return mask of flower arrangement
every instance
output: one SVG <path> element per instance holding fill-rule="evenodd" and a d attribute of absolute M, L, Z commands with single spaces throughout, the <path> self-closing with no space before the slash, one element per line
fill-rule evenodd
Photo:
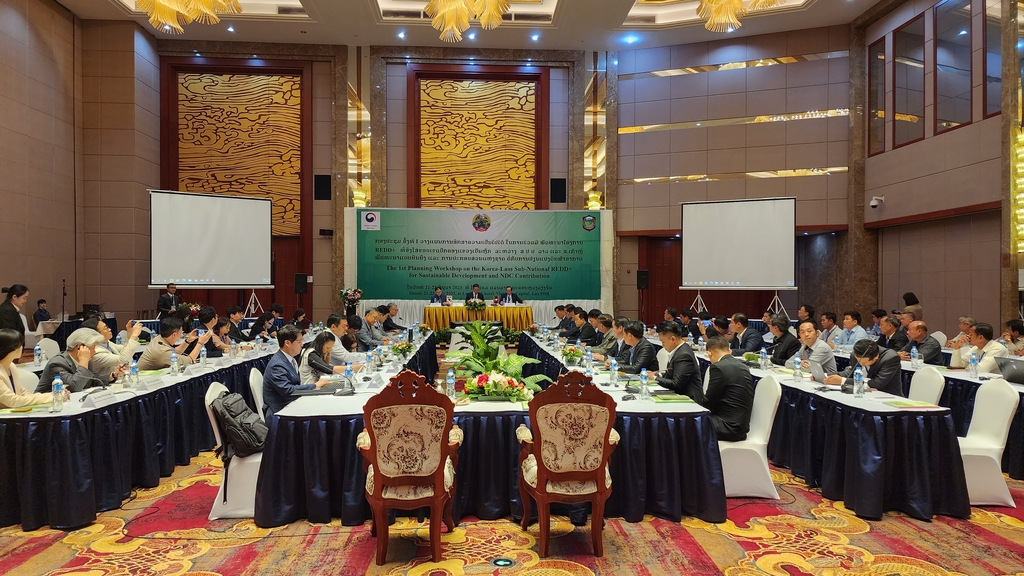
<path fill-rule="evenodd" d="M 190 315 L 194 316 L 198 315 L 199 311 L 204 305 L 198 303 L 194 303 L 180 302 L 177 307 L 177 310 L 188 310 Z"/>
<path fill-rule="evenodd" d="M 524 391 L 516 385 L 516 394 L 501 392 L 509 387 L 509 381 L 516 383 L 532 393 L 541 391 L 539 383 L 544 381 L 551 382 L 550 378 L 542 374 L 523 376 L 523 367 L 528 364 L 540 364 L 539 360 L 515 354 L 502 354 L 501 349 L 504 339 L 501 331 L 497 326 L 485 323 L 478 320 L 454 329 L 468 342 L 472 344 L 472 350 L 455 350 L 448 353 L 445 360 L 455 363 L 455 372 L 457 377 L 466 379 L 466 394 L 471 397 L 498 397 L 516 401 L 526 398 Z M 485 384 L 497 376 L 504 377 L 488 388 Z M 486 376 L 487 380 L 481 380 L 481 376 Z"/>
<path fill-rule="evenodd" d="M 498 304 L 499 306 L 499 297 L 497 296 L 496 295 L 493 299 L 493 305 L 497 306 Z"/>
<path fill-rule="evenodd" d="M 534 390 L 519 380 L 496 372 L 480 374 L 473 378 L 467 380 L 465 386 L 465 394 L 471 398 L 477 399 L 481 396 L 496 398 L 503 398 L 513 401 L 528 401 L 533 398 Z"/>
<path fill-rule="evenodd" d="M 465 305 L 466 309 L 472 311 L 484 311 L 486 308 L 486 304 L 483 300 L 469 299 L 471 300 L 466 300 Z"/>
<path fill-rule="evenodd" d="M 532 324 L 526 330 L 531 336 L 535 336 L 540 330 L 540 329 L 537 324 Z"/>
<path fill-rule="evenodd" d="M 354 306 L 358 304 L 363 297 L 364 291 L 358 288 L 351 288 L 347 289 L 344 289 L 339 292 L 339 298 L 348 306 Z"/>
<path fill-rule="evenodd" d="M 573 365 L 577 363 L 584 355 L 584 351 L 574 345 L 570 345 L 565 347 L 562 351 L 563 358 L 568 364 Z"/>
<path fill-rule="evenodd" d="M 424 323 L 419 325 L 418 330 L 419 334 L 422 335 L 426 335 L 429 331 L 430 333 L 430 326 Z"/>
<path fill-rule="evenodd" d="M 409 354 L 413 351 L 413 345 L 408 342 L 396 342 L 391 346 L 391 350 L 394 355 L 399 356 L 403 356 Z"/>

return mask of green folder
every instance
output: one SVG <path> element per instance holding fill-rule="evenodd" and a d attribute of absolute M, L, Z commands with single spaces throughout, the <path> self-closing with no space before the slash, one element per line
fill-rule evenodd
<path fill-rule="evenodd" d="M 924 401 L 912 400 L 897 400 L 884 402 L 886 405 L 897 408 L 938 408 L 938 406 Z"/>
<path fill-rule="evenodd" d="M 656 403 L 694 403 L 694 401 L 688 396 L 676 394 L 659 394 L 651 396 Z"/>

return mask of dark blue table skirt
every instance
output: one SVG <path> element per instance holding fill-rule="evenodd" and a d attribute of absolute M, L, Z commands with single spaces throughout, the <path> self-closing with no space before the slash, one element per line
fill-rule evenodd
<path fill-rule="evenodd" d="M 83 320 L 73 320 L 60 323 L 54 333 L 46 337 L 56 341 L 61 351 L 66 350 L 66 342 L 70 334 L 82 326 Z M 104 321 L 115 335 L 119 332 L 120 328 L 117 327 L 117 319 L 114 317 L 104 319 Z"/>
<path fill-rule="evenodd" d="M 155 487 L 161 476 L 169 476 L 177 465 L 187 465 L 192 457 L 215 446 L 214 437 L 204 406 L 205 394 L 211 382 L 220 381 L 231 391 L 241 393 L 252 407 L 252 397 L 248 385 L 250 368 L 256 367 L 262 370 L 269 360 L 268 356 L 188 379 L 181 383 L 82 414 L 63 418 L 31 417 L 0 419 L 0 527 L 21 523 L 23 530 L 33 530 L 46 525 L 56 529 L 68 530 L 94 522 L 97 512 L 118 508 L 134 487 Z"/>
<path fill-rule="evenodd" d="M 672 415 L 617 414 L 616 425 L 622 440 L 611 456 L 610 466 L 614 487 L 607 503 L 606 515 L 638 523 L 646 513 L 676 521 L 685 516 L 695 516 L 711 523 L 726 521 L 726 503 L 721 464 L 714 427 L 708 413 Z M 273 416 L 263 457 L 256 494 L 255 523 L 262 527 L 280 526 L 304 518 L 321 524 L 339 517 L 343 525 L 359 525 L 372 517 L 365 499 L 365 474 L 361 455 L 356 447 L 356 436 L 364 428 L 362 416 L 351 416 L 296 418 Z M 455 423 L 465 431 L 465 441 L 459 451 L 453 516 L 457 519 L 467 514 L 488 520 L 523 514 L 518 489 L 519 449 L 514 430 L 529 419 L 525 412 L 456 414 Z"/>
<path fill-rule="evenodd" d="M 436 338 L 432 332 L 423 343 L 419 347 L 415 355 L 406 363 L 405 367 L 421 375 L 425 376 L 428 382 L 432 382 L 436 377 L 439 368 L 437 359 Z"/>
<path fill-rule="evenodd" d="M 567 370 L 561 362 L 539 346 L 535 340 L 524 332 L 520 337 L 517 349 L 519 355 L 540 360 L 541 364 L 528 364 L 523 367 L 523 375 L 528 376 L 539 374 L 543 374 L 549 377 L 554 382 L 560 374 Z M 546 388 L 547 383 L 541 383 L 541 388 Z"/>
<path fill-rule="evenodd" d="M 947 412 L 941 413 L 902 412 L 889 414 L 872 413 L 849 407 L 830 399 L 784 386 L 768 449 L 768 457 L 774 464 L 786 467 L 813 487 L 821 487 L 823 497 L 841 501 L 860 516 L 871 519 L 880 519 L 886 510 L 899 510 L 917 519 L 930 520 L 935 514 L 966 518 L 971 513 L 962 461 L 951 415 Z"/>

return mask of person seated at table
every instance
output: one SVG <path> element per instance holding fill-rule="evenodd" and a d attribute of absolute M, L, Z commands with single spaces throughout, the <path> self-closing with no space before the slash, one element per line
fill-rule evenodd
<path fill-rule="evenodd" d="M 249 336 L 242 332 L 241 327 L 241 323 L 243 319 L 243 309 L 239 306 L 229 306 L 226 312 L 230 322 L 228 337 L 238 343 L 247 342 L 251 341 L 254 337 Z"/>
<path fill-rule="evenodd" d="M 663 316 L 663 320 L 673 322 L 680 326 L 681 329 L 683 329 L 684 335 L 686 329 L 683 321 L 679 317 L 679 311 L 674 307 L 669 306 L 665 310 Z"/>
<path fill-rule="evenodd" d="M 651 376 L 658 385 L 672 390 L 678 394 L 693 397 L 698 394 L 703 395 L 703 385 L 702 376 L 697 359 L 689 345 L 682 340 L 682 331 L 678 323 L 674 321 L 664 321 L 657 326 L 656 333 L 664 348 L 670 354 L 664 371 L 654 371 Z"/>
<path fill-rule="evenodd" d="M 572 325 L 558 333 L 558 338 L 563 338 L 570 342 L 574 342 L 580 335 L 580 324 L 578 324 L 578 317 L 574 309 L 572 313 L 567 312 L 567 317 L 571 319 Z"/>
<path fill-rule="evenodd" d="M 616 343 L 615 335 L 612 329 L 613 323 L 613 317 L 608 314 L 600 314 L 596 320 L 596 334 L 591 346 L 591 351 L 595 358 L 599 354 L 604 354 L 611 350 Z"/>
<path fill-rule="evenodd" d="M 371 327 L 374 336 L 380 339 L 387 338 L 387 333 L 383 326 L 384 319 L 388 316 L 389 312 L 388 307 L 384 305 L 381 305 L 376 307 L 377 314 L 375 323 Z"/>
<path fill-rule="evenodd" d="M 204 345 L 207 351 L 207 358 L 218 358 L 222 357 L 224 353 L 230 350 L 230 343 L 226 344 L 220 338 L 216 336 L 215 326 L 218 324 L 219 318 L 213 306 L 205 306 L 200 309 L 197 317 L 200 324 L 200 331 L 204 331 L 213 335 L 208 339 Z"/>
<path fill-rule="evenodd" d="M 877 339 L 882 334 L 881 330 L 881 326 L 888 314 L 884 309 L 876 309 L 872 311 L 872 316 L 873 326 L 865 331 L 868 335 Z"/>
<path fill-rule="evenodd" d="M 371 307 L 366 310 L 360 326 L 357 331 L 356 336 L 358 343 L 358 351 L 363 352 L 374 349 L 379 345 L 387 344 L 390 341 L 385 337 L 376 333 L 373 327 L 377 320 L 379 314 L 377 309 Z"/>
<path fill-rule="evenodd" d="M 356 353 L 358 342 L 350 330 L 349 319 L 338 313 L 332 313 L 327 319 L 326 324 L 328 332 L 323 333 L 332 335 L 334 341 L 329 358 L 325 357 L 333 366 L 343 366 L 347 362 L 359 363 L 365 361 L 365 354 Z M 351 320 L 358 322 L 361 328 L 363 322 L 356 316 L 352 316 Z M 344 344 L 346 336 L 351 344 Z"/>
<path fill-rule="evenodd" d="M 89 366 L 92 359 L 95 355 L 95 347 L 103 341 L 103 337 L 95 330 L 88 328 L 78 328 L 67 339 L 67 350 L 49 360 L 40 375 L 39 382 L 35 390 L 36 393 L 52 392 L 52 380 L 59 375 L 63 382 L 65 391 L 77 392 L 89 387 L 106 386 L 115 381 L 127 371 L 127 365 L 121 365 L 113 371 L 94 372 Z"/>
<path fill-rule="evenodd" d="M 1001 336 L 1005 342 L 1005 346 L 1010 354 L 1019 356 L 1024 354 L 1024 322 L 1019 319 L 1011 319 L 1005 323 L 1006 329 Z"/>
<path fill-rule="evenodd" d="M 503 305 L 520 304 L 524 303 L 522 299 L 518 295 L 513 292 L 512 286 L 506 286 L 504 293 L 500 295 L 499 300 L 499 304 Z"/>
<path fill-rule="evenodd" d="M 724 316 L 716 316 L 707 319 L 711 321 L 706 327 L 702 322 L 699 328 L 701 335 L 698 337 L 703 337 L 705 341 L 709 340 L 711 337 L 718 336 L 722 337 L 731 342 L 735 335 L 730 329 L 730 319 Z"/>
<path fill-rule="evenodd" d="M 253 340 L 258 336 L 262 338 L 265 341 L 269 340 L 271 336 L 268 330 L 274 321 L 272 313 L 266 312 L 257 317 L 250 326 L 249 333 L 250 339 Z"/>
<path fill-rule="evenodd" d="M 764 312 L 761 320 L 764 326 L 762 329 L 758 329 L 758 331 L 762 336 L 763 338 L 769 334 L 770 334 L 770 330 L 771 318 L 772 314 L 770 310 Z M 766 344 L 768 339 L 765 339 Z"/>
<path fill-rule="evenodd" d="M 808 304 L 805 304 L 800 306 L 797 313 L 798 319 L 801 323 L 805 320 L 812 319 L 812 320 L 816 318 L 815 314 L 816 310 L 814 307 Z"/>
<path fill-rule="evenodd" d="M 560 332 L 566 330 L 575 324 L 567 312 L 565 305 L 559 305 L 555 307 L 555 312 L 558 322 L 552 329 Z"/>
<path fill-rule="evenodd" d="M 610 360 L 610 358 L 618 358 L 628 347 L 624 340 L 624 326 L 630 320 L 624 316 L 619 316 L 612 319 L 612 329 L 610 330 L 614 339 L 611 347 L 604 351 L 599 351 L 593 354 L 594 359 L 600 361 Z"/>
<path fill-rule="evenodd" d="M 295 312 L 291 321 L 289 324 L 296 326 L 305 334 L 308 330 L 310 323 L 306 318 L 306 311 L 302 308 L 298 308 Z"/>
<path fill-rule="evenodd" d="M 445 306 L 450 306 L 449 296 L 443 292 L 442 287 L 438 286 L 434 288 L 434 293 L 430 300 L 430 304 L 441 304 Z"/>
<path fill-rule="evenodd" d="M 23 352 L 24 336 L 14 329 L 0 329 L 0 408 L 15 408 L 37 404 L 49 404 L 52 400 L 52 394 L 30 393 L 24 387 L 30 380 L 26 371 L 18 368 L 14 362 L 20 358 Z"/>
<path fill-rule="evenodd" d="M 745 353 L 757 353 L 764 345 L 764 341 L 761 334 L 756 330 L 749 327 L 749 322 L 746 316 L 741 313 L 735 313 L 732 317 L 729 328 L 735 335 L 731 342 L 731 346 L 733 350 L 732 355 L 741 356 Z"/>
<path fill-rule="evenodd" d="M 578 340 L 585 345 L 592 341 L 596 332 L 594 328 L 589 322 L 589 313 L 581 308 L 576 308 L 575 326 L 578 331 L 575 338 L 567 337 L 567 341 L 571 342 Z"/>
<path fill-rule="evenodd" d="M 976 324 L 976 320 L 971 316 L 961 316 L 958 320 L 959 334 L 943 343 L 945 347 L 952 348 L 954 342 L 959 342 L 966 345 L 969 341 L 969 330 Z"/>
<path fill-rule="evenodd" d="M 398 316 L 399 308 L 397 303 L 392 302 L 387 305 L 388 312 L 384 315 L 383 328 L 384 332 L 393 333 L 407 330 L 407 328 L 396 323 L 395 320 Z"/>
<path fill-rule="evenodd" d="M 630 320 L 624 327 L 625 342 L 630 348 L 619 355 L 617 359 L 619 363 L 619 370 L 629 374 L 639 374 L 644 367 L 650 372 L 657 370 L 659 366 L 657 358 L 657 352 L 653 344 L 644 338 L 645 327 L 640 321 Z"/>
<path fill-rule="evenodd" d="M 871 388 L 896 396 L 904 396 L 902 385 L 902 369 L 900 357 L 895 351 L 888 349 L 881 349 L 876 342 L 866 338 L 857 342 L 853 348 L 850 365 L 840 374 L 827 375 L 823 384 L 839 386 L 846 384 L 852 386 L 854 372 L 857 366 L 865 368 L 864 377 Z"/>
<path fill-rule="evenodd" d="M 333 334 L 329 332 L 323 332 L 317 336 L 311 344 L 303 349 L 298 360 L 300 380 L 302 384 L 309 384 L 314 383 L 326 376 L 333 374 L 343 374 L 346 367 L 345 363 L 335 364 L 331 361 L 334 347 L 341 345 L 336 342 Z"/>
<path fill-rule="evenodd" d="M 840 346 L 853 346 L 857 341 L 867 338 L 867 333 L 861 325 L 861 314 L 857 311 L 851 310 L 843 313 L 843 329 L 838 332 L 832 344 Z"/>
<path fill-rule="evenodd" d="M 690 309 L 685 309 L 679 312 L 680 324 L 683 331 L 682 333 L 684 338 L 689 338 L 694 341 L 700 334 L 699 326 L 698 326 L 696 317 Z"/>
<path fill-rule="evenodd" d="M 193 363 L 198 359 L 200 346 L 204 346 L 213 337 L 213 333 L 209 331 L 200 336 L 197 330 L 193 330 L 185 336 L 182 321 L 173 315 L 160 320 L 160 335 L 153 338 L 144 350 L 137 364 L 139 370 L 156 370 L 170 367 L 170 359 L 172 351 L 178 355 L 179 366 L 186 366 Z M 191 350 L 186 351 L 194 341 L 199 344 L 191 346 Z"/>
<path fill-rule="evenodd" d="M 474 300 L 484 300 L 483 294 L 481 293 L 479 284 L 473 284 L 471 292 L 466 293 L 465 301 Z"/>
<path fill-rule="evenodd" d="M 999 373 L 995 358 L 1000 357 L 1008 357 L 1009 353 L 1006 348 L 993 339 L 994 328 L 988 323 L 980 322 L 971 327 L 969 334 L 969 344 L 954 343 L 950 367 L 957 368 L 966 368 L 969 364 L 972 353 L 977 354 L 979 373 Z"/>
<path fill-rule="evenodd" d="M 841 330 L 836 326 L 837 318 L 835 312 L 825 312 L 820 315 L 821 329 L 819 336 L 820 339 L 834 349 L 835 341 L 838 337 Z"/>
<path fill-rule="evenodd" d="M 108 325 L 97 317 L 84 320 L 81 327 L 95 330 L 104 338 L 95 348 L 95 354 L 90 363 L 90 369 L 97 373 L 114 371 L 118 366 L 130 364 L 137 350 L 141 344 L 138 340 L 143 328 L 141 323 L 130 320 L 126 325 L 126 341 L 121 345 L 111 341 L 113 335 Z"/>
<path fill-rule="evenodd" d="M 11 286 L 2 288 L 2 293 L 8 295 L 0 305 L 0 328 L 6 328 L 15 330 L 24 336 L 25 330 L 25 325 L 21 318 L 20 312 L 21 308 L 25 306 L 29 296 L 29 292 L 26 286 L 19 284 L 15 284 Z"/>
<path fill-rule="evenodd" d="M 917 346 L 918 354 L 925 364 L 943 366 L 943 359 L 941 345 L 936 339 L 928 334 L 928 329 L 926 325 L 923 321 L 913 321 L 908 328 L 908 341 L 899 352 L 900 359 L 910 361 L 912 348 Z"/>
<path fill-rule="evenodd" d="M 599 330 L 600 323 L 599 319 L 602 314 L 600 310 L 595 308 L 588 311 L 587 314 L 587 323 L 594 328 L 594 335 L 590 338 L 592 339 L 582 342 L 589 347 L 597 346 L 602 343 L 604 338 L 604 333 Z"/>
<path fill-rule="evenodd" d="M 880 347 L 900 351 L 909 343 L 909 339 L 906 333 L 900 330 L 901 324 L 901 318 L 895 314 L 884 317 L 879 327 L 881 335 L 877 341 Z"/>
<path fill-rule="evenodd" d="M 901 326 L 900 330 L 906 333 L 908 330 L 911 323 L 917 319 L 914 313 L 911 311 L 904 310 L 904 311 L 900 313 L 901 322 Z"/>
<path fill-rule="evenodd" d="M 44 298 L 37 300 L 37 309 L 33 315 L 33 319 L 37 328 L 40 323 L 51 320 L 51 316 L 47 308 L 47 302 Z"/>
<path fill-rule="evenodd" d="M 800 322 L 798 329 L 799 339 L 801 343 L 801 347 L 798 352 L 801 359 L 801 368 L 805 373 L 810 367 L 810 361 L 820 365 L 826 374 L 835 374 L 837 370 L 836 363 L 833 351 L 825 342 L 820 339 L 816 324 L 811 318 Z M 786 361 L 785 368 L 795 369 L 795 355 Z"/>
<path fill-rule="evenodd" d="M 281 348 L 270 359 L 264 371 L 263 390 L 265 419 L 269 422 L 273 414 L 279 412 L 298 397 L 292 395 L 297 391 L 319 389 L 330 382 L 322 378 L 313 383 L 302 384 L 299 373 L 299 368 L 296 358 L 302 351 L 303 341 L 301 332 L 296 326 L 286 325 L 278 331 L 277 340 Z"/>
<path fill-rule="evenodd" d="M 782 366 L 800 349 L 801 345 L 797 337 L 790 332 L 790 320 L 785 314 L 779 313 L 771 316 L 768 324 L 770 333 L 774 336 L 771 346 L 771 355 L 770 359 L 773 365 Z"/>
<path fill-rule="evenodd" d="M 752 376 L 748 367 L 732 356 L 729 342 L 721 337 L 712 337 L 707 344 L 707 352 L 711 365 L 708 369 L 708 389 L 704 393 L 701 386 L 694 389 L 695 401 L 709 410 L 719 441 L 740 441 L 745 439 L 748 431 L 754 396 L 754 386 Z"/>

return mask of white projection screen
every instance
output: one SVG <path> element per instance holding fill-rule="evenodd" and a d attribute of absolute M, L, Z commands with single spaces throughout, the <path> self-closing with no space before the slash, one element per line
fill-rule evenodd
<path fill-rule="evenodd" d="M 271 267 L 271 200 L 154 190 L 150 190 L 151 208 L 151 275 L 150 288 L 161 288 L 173 281 L 176 285 L 212 288 L 272 288 Z"/>
<path fill-rule="evenodd" d="M 752 289 L 789 290 L 795 289 L 795 234 L 796 198 L 770 198 L 764 199 L 681 203 L 682 272 L 680 289 L 717 290 L 748 290 Z"/>

